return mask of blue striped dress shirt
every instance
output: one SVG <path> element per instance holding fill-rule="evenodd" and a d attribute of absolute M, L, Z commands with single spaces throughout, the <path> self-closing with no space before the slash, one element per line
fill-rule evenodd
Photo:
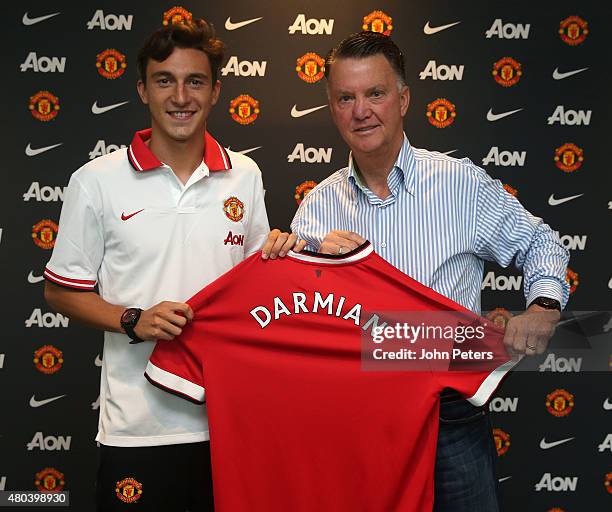
<path fill-rule="evenodd" d="M 485 260 L 495 261 L 505 268 L 513 262 L 523 272 L 524 293 L 528 304 L 539 295 L 556 299 L 565 306 L 569 296 L 569 287 L 565 277 L 570 254 L 561 244 L 558 237 L 542 219 L 532 215 L 497 181 L 466 158 L 456 159 L 440 153 L 412 147 L 404 135 L 404 142 L 387 180 L 391 194 L 383 201 L 365 186 L 356 172 L 351 154 L 348 166 L 334 173 L 319 184 L 304 198 L 291 224 L 292 232 L 308 243 L 307 249 L 317 251 L 327 233 L 333 230 L 349 230 L 359 234 L 370 241 L 379 255 L 411 277 L 480 315 L 481 306 L 481 287 Z"/>

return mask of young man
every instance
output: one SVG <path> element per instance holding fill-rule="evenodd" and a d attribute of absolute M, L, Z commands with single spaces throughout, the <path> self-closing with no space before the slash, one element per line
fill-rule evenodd
<path fill-rule="evenodd" d="M 61 214 L 59 236 L 46 270 L 45 298 L 53 309 L 105 332 L 100 399 L 99 440 L 101 460 L 97 481 L 97 509 L 116 510 L 136 500 L 144 510 L 184 511 L 213 510 L 206 410 L 151 386 L 142 375 L 156 339 L 168 344 L 194 315 L 185 300 L 261 247 L 269 235 L 261 173 L 251 158 L 226 150 L 207 130 L 207 117 L 220 96 L 218 74 L 225 47 L 205 20 L 160 28 L 148 38 L 138 56 L 138 94 L 151 113 L 151 129 L 136 132 L 129 147 L 89 162 L 72 175 Z M 295 238 L 273 231 L 265 251 L 273 257 L 288 250 Z"/>
<path fill-rule="evenodd" d="M 313 189 L 301 204 L 290 227 L 300 240 L 295 250 L 300 250 L 306 242 L 309 249 L 330 254 L 342 254 L 356 248 L 367 238 L 381 256 L 408 275 L 479 314 L 484 260 L 496 261 L 505 267 L 513 261 L 523 272 L 528 309 L 524 314 L 514 317 L 507 326 L 504 342 L 516 351 L 532 355 L 544 351 L 570 290 L 564 278 L 569 256 L 548 225 L 528 212 L 496 181 L 467 159 L 460 160 L 411 146 L 403 131 L 403 119 L 409 106 L 409 91 L 406 84 L 404 60 L 400 49 L 386 36 L 371 32 L 363 32 L 348 37 L 327 55 L 325 68 L 329 106 L 335 124 L 351 151 L 347 167 L 336 172 Z M 435 477 L 435 510 L 443 512 L 494 512 L 498 510 L 494 469 L 497 456 L 486 409 L 474 407 L 449 389 L 442 397 Z"/>

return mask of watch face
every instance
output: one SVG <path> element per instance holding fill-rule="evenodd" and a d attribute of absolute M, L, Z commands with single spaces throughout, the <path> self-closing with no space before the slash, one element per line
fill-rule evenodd
<path fill-rule="evenodd" d="M 135 320 L 137 316 L 137 311 L 132 309 L 127 309 L 123 314 L 121 319 L 122 323 L 129 324 Z"/>

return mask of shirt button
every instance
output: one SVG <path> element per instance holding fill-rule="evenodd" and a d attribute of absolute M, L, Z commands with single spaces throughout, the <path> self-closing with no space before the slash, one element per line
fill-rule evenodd
<path fill-rule="evenodd" d="M 386 244 L 387 243 L 383 242 L 379 245 L 381 245 L 381 248 L 386 248 Z"/>

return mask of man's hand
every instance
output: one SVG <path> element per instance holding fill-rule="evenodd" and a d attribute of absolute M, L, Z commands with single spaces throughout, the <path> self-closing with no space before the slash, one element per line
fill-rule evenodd
<path fill-rule="evenodd" d="M 355 249 L 367 241 L 358 234 L 350 231 L 335 230 L 328 233 L 325 237 L 319 249 L 319 253 L 335 255 L 341 254 L 345 254 Z"/>
<path fill-rule="evenodd" d="M 278 256 L 282 258 L 291 250 L 295 252 L 300 252 L 306 245 L 306 241 L 302 240 L 297 241 L 297 235 L 282 232 L 278 229 L 273 229 L 269 234 L 268 238 L 262 248 L 262 257 L 264 260 L 269 258 L 274 259 Z"/>
<path fill-rule="evenodd" d="M 542 354 L 546 349 L 549 341 L 554 333 L 556 325 L 560 318 L 560 312 L 556 310 L 545 309 L 537 305 L 531 305 L 526 312 L 512 318 L 507 322 L 504 339 L 504 343 L 511 351 L 522 354 L 529 355 Z"/>
<path fill-rule="evenodd" d="M 168 301 L 164 301 L 149 309 L 142 311 L 141 315 L 134 330 L 135 334 L 142 340 L 171 340 L 182 333 L 182 328 L 193 319 L 193 312 L 191 308 L 188 304 Z"/>

